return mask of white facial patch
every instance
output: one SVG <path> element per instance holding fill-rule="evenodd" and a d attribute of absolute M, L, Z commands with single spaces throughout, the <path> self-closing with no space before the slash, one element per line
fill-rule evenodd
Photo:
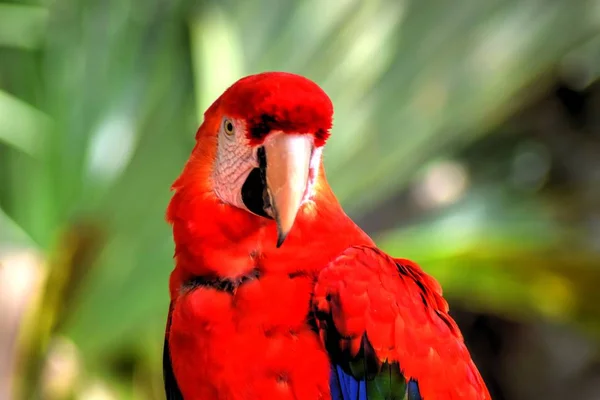
<path fill-rule="evenodd" d="M 225 203 L 247 210 L 242 198 L 242 188 L 251 171 L 259 167 L 257 153 L 259 146 L 251 146 L 246 135 L 246 127 L 244 122 L 225 117 L 219 129 L 218 137 L 217 154 L 212 174 L 214 190 L 218 198 Z M 313 149 L 309 167 L 309 173 L 307 185 L 301 204 L 310 201 L 314 194 L 315 186 L 318 176 L 322 150 L 321 146 Z M 229 129 L 233 126 L 233 130 Z"/>
<path fill-rule="evenodd" d="M 256 152 L 250 145 L 245 135 L 246 130 L 242 123 L 233 119 L 226 119 L 221 125 L 218 136 L 218 143 L 217 156 L 213 173 L 214 190 L 216 194 L 223 202 L 242 208 L 246 208 L 243 203 L 241 193 L 242 186 L 252 169 L 258 167 L 258 162 Z M 234 126 L 233 134 L 227 134 L 224 128 L 227 120 Z"/>

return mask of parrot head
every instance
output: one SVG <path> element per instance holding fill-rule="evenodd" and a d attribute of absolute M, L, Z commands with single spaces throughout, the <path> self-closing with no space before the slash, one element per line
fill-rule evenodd
<path fill-rule="evenodd" d="M 221 202 L 257 216 L 275 220 L 277 227 L 277 247 L 281 246 L 292 227 L 301 206 L 312 199 L 319 174 L 322 148 L 328 138 L 332 122 L 333 106 L 327 94 L 315 83 L 299 75 L 280 72 L 268 72 L 242 78 L 226 90 L 205 112 L 204 121 L 196 135 L 197 142 L 187 167 L 189 174 L 205 181 L 206 189 Z"/>

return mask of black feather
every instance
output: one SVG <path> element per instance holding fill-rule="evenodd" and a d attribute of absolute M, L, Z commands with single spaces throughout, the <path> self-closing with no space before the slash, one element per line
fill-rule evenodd
<path fill-rule="evenodd" d="M 163 376 L 166 398 L 166 400 L 184 400 L 183 396 L 179 388 L 177 383 L 173 372 L 170 354 L 168 338 L 170 328 L 171 320 L 172 305 L 171 303 L 167 324 L 164 343 L 163 354 Z"/>

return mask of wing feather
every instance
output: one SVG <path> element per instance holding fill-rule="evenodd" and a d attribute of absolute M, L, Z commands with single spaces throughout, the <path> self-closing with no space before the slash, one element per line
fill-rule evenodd
<path fill-rule="evenodd" d="M 356 246 L 348 249 L 321 272 L 317 281 L 313 303 L 320 334 L 333 360 L 364 358 L 365 343 L 371 348 L 379 365 L 377 373 L 378 379 L 386 372 L 390 377 L 385 384 L 393 384 L 399 381 L 393 366 L 399 366 L 397 373 L 405 377 L 405 385 L 393 388 L 410 399 L 422 399 L 429 400 L 443 399 L 488 400 L 490 396 L 484 383 L 470 356 L 458 327 L 448 313 L 448 304 L 442 296 L 439 284 L 411 261 L 403 259 L 393 259 L 374 247 L 366 246 Z"/>

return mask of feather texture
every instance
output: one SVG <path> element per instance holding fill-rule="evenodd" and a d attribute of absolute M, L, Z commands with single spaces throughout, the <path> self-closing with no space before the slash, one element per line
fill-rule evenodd
<path fill-rule="evenodd" d="M 448 305 L 441 295 L 441 290 L 437 282 L 427 275 L 415 264 L 407 260 L 395 260 L 371 246 L 355 246 L 348 249 L 325 268 L 319 275 L 313 302 L 321 335 L 328 348 L 332 347 L 331 340 L 336 341 L 341 352 L 349 357 L 359 356 L 364 350 L 364 339 L 367 339 L 376 356 L 376 361 L 391 373 L 402 373 L 408 380 L 416 381 L 408 385 L 411 389 L 418 382 L 418 390 L 411 390 L 409 397 L 418 399 L 419 393 L 425 399 L 457 399 L 472 400 L 491 399 L 484 383 L 471 359 L 458 328 L 448 313 Z M 401 381 L 400 377 L 384 380 L 385 384 Z M 389 368 L 395 362 L 401 368 L 397 371 Z"/>
<path fill-rule="evenodd" d="M 226 109 L 229 116 L 243 118 L 247 123 L 249 140 L 255 144 L 260 143 L 271 130 L 280 130 L 285 132 L 306 133 L 311 133 L 315 135 L 315 142 L 317 146 L 323 145 L 329 136 L 329 131 L 332 125 L 333 106 L 327 94 L 315 83 L 301 76 L 283 72 L 268 72 L 245 77 L 234 84 L 207 110 L 207 114 L 212 115 L 218 109 Z"/>
<path fill-rule="evenodd" d="M 167 219 L 173 226 L 176 266 L 171 274 L 169 286 L 171 301 L 163 361 L 167 400 L 262 400 L 351 400 L 382 399 L 436 400 L 443 399 L 488 400 L 489 395 L 470 357 L 437 283 L 409 261 L 392 259 L 375 248 L 373 242 L 344 212 L 328 184 L 320 161 L 311 199 L 301 205 L 292 228 L 281 248 L 276 247 L 277 227 L 275 222 L 221 201 L 214 192 L 214 169 L 218 143 L 217 136 L 224 116 L 244 118 L 245 136 L 252 146 L 258 146 L 271 129 L 313 135 L 316 146 L 323 145 L 329 134 L 333 110 L 329 98 L 317 85 L 305 78 L 287 73 L 266 73 L 244 78 L 233 85 L 206 111 L 204 121 L 196 135 L 197 143 L 182 173 L 172 186 L 175 193 L 168 207 Z"/>
<path fill-rule="evenodd" d="M 169 344 L 168 335 L 170 329 L 172 306 L 170 306 L 165 335 L 163 351 L 163 377 L 165 390 L 166 400 L 184 400 L 183 396 L 179 388 L 174 375 L 172 367 Z"/>

